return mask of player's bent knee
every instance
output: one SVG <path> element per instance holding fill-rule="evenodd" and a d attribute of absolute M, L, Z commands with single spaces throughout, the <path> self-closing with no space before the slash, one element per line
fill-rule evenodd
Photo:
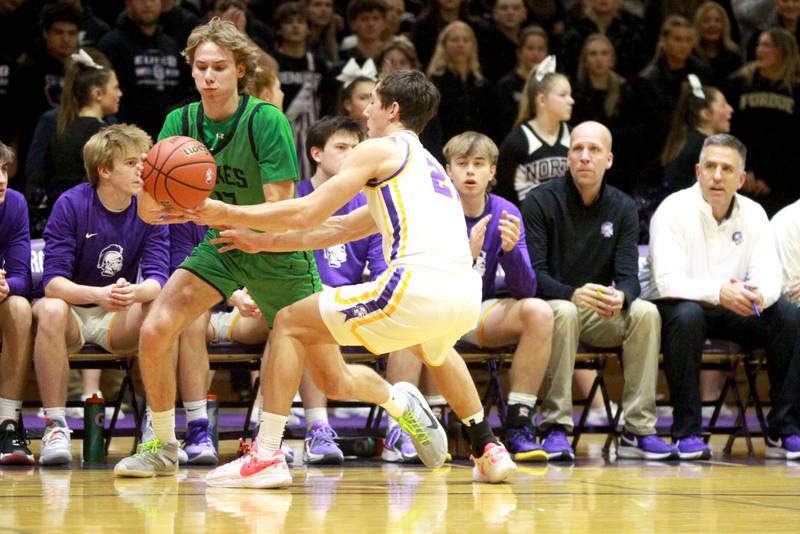
<path fill-rule="evenodd" d="M 21 326 L 25 324 L 29 327 L 32 320 L 32 311 L 30 303 L 26 298 L 16 295 L 11 295 L 3 303 L 11 317 L 14 321 L 16 326 Z"/>
<path fill-rule="evenodd" d="M 520 315 L 521 321 L 526 329 L 532 328 L 543 329 L 552 329 L 554 320 L 554 314 L 552 309 L 546 302 L 539 299 L 527 298 L 521 301 Z"/>
<path fill-rule="evenodd" d="M 70 311 L 70 306 L 63 299 L 46 297 L 37 301 L 33 308 L 33 315 L 37 320 L 38 328 L 46 331 L 63 330 L 66 326 Z"/>

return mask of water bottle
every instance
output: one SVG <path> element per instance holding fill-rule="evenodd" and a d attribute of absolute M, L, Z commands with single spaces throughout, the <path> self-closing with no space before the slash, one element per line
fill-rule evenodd
<path fill-rule="evenodd" d="M 219 407 L 217 397 L 214 393 L 207 393 L 207 409 L 208 419 L 212 434 L 212 440 L 215 450 L 218 450 L 219 433 L 218 420 L 218 411 Z"/>
<path fill-rule="evenodd" d="M 105 412 L 105 406 L 104 399 L 96 394 L 91 395 L 93 396 L 84 401 L 84 427 L 83 450 L 83 459 L 84 463 L 97 464 L 101 464 L 105 462 L 105 438 L 104 434 Z"/>
<path fill-rule="evenodd" d="M 377 438 L 369 436 L 363 436 L 361 437 L 338 437 L 337 440 L 339 446 L 345 456 L 355 456 L 365 458 L 373 457 L 381 453 L 382 447 L 382 442 Z"/>

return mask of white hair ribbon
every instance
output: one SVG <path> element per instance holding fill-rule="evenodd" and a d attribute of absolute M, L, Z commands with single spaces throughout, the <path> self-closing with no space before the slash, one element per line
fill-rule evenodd
<path fill-rule="evenodd" d="M 357 78 L 367 78 L 374 81 L 377 81 L 378 73 L 376 67 L 372 59 L 367 59 L 360 68 L 355 58 L 351 58 L 346 64 L 339 75 L 335 78 L 343 83 L 344 88 L 346 88 L 352 84 Z"/>
<path fill-rule="evenodd" d="M 83 49 L 79 49 L 77 53 L 71 54 L 70 58 L 77 63 L 81 64 L 87 67 L 93 68 L 102 71 L 103 67 L 97 64 L 87 52 Z"/>
<path fill-rule="evenodd" d="M 546 75 L 552 73 L 556 71 L 556 55 L 550 55 L 543 59 L 536 68 L 535 73 L 535 78 L 537 82 L 541 82 Z"/>
<path fill-rule="evenodd" d="M 688 76 L 688 81 L 692 92 L 694 96 L 700 99 L 705 100 L 706 96 L 702 88 L 702 85 L 698 77 L 695 74 L 691 73 Z"/>

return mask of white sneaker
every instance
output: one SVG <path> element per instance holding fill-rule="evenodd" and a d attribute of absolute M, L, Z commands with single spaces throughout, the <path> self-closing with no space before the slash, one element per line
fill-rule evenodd
<path fill-rule="evenodd" d="M 253 444 L 244 456 L 210 471 L 206 477 L 206 484 L 213 487 L 242 488 L 284 488 L 291 485 L 292 479 L 284 453 L 279 449 L 271 453 L 266 459 L 262 459 L 257 452 L 257 444 Z"/>
<path fill-rule="evenodd" d="M 48 421 L 42 440 L 42 447 L 39 461 L 40 465 L 63 465 L 70 464 L 72 460 L 71 447 L 71 431 L 63 420 L 59 418 L 53 418 Z"/>
<path fill-rule="evenodd" d="M 592 408 L 589 410 L 585 424 L 588 426 L 606 426 L 611 423 L 608 419 L 605 407 L 599 408 Z M 609 400 L 611 409 L 612 417 L 617 413 L 618 405 L 614 402 Z M 624 424 L 624 412 L 620 417 L 618 424 L 620 425 Z"/>
<path fill-rule="evenodd" d="M 470 456 L 474 463 L 473 472 L 473 481 L 478 482 L 484 482 L 493 484 L 502 482 L 512 476 L 517 471 L 517 466 L 512 460 L 507 450 L 501 443 L 492 442 L 485 445 L 483 456 L 477 458 L 472 455 Z"/>
<path fill-rule="evenodd" d="M 401 417 L 397 419 L 397 423 L 409 436 L 413 442 L 419 458 L 428 468 L 440 467 L 445 461 L 448 450 L 448 441 L 446 432 L 434 415 L 423 396 L 415 386 L 407 382 L 399 382 L 393 386 L 407 398 L 407 408 Z"/>
<path fill-rule="evenodd" d="M 163 443 L 157 439 L 139 444 L 136 454 L 120 460 L 114 468 L 114 477 L 123 477 L 146 478 L 157 476 L 173 476 L 177 473 L 178 463 L 178 453 L 179 445 L 177 441 L 170 443 Z"/>
<path fill-rule="evenodd" d="M 721 407 L 720 412 L 718 418 L 734 418 L 734 412 L 728 405 L 724 404 Z M 709 419 L 712 417 L 714 410 L 715 406 L 703 406 L 701 409 L 702 417 Z"/>

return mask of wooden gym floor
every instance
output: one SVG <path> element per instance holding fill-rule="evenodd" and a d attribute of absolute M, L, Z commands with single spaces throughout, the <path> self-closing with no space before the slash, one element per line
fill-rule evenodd
<path fill-rule="evenodd" d="M 760 439 L 755 458 L 748 458 L 741 443 L 732 456 L 705 462 L 667 464 L 632 461 L 607 462 L 600 455 L 603 436 L 583 436 L 577 464 L 523 465 L 511 484 L 494 485 L 472 484 L 470 467 L 460 462 L 432 471 L 419 466 L 410 467 L 349 460 L 344 468 L 293 467 L 294 485 L 288 490 L 221 490 L 204 486 L 205 468 L 181 469 L 177 477 L 140 480 L 112 478 L 111 468 L 130 448 L 131 439 L 115 438 L 107 466 L 84 470 L 80 464 L 80 441 L 73 441 L 73 468 L 0 468 L 0 532 L 153 533 L 268 533 L 291 532 L 393 533 L 576 532 L 800 532 L 800 462 L 764 461 Z M 224 442 L 222 452 L 226 459 L 234 454 L 234 442 Z M 715 452 L 722 448 L 722 438 L 711 440 Z M 31 445 L 38 457 L 39 442 Z M 302 443 L 291 442 L 298 452 Z"/>

